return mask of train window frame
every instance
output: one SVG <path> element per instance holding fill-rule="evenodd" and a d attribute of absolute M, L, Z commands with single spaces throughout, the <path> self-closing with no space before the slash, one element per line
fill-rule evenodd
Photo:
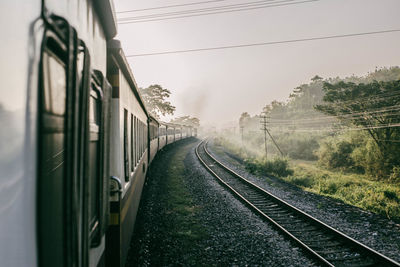
<path fill-rule="evenodd" d="M 43 40 L 43 45 L 40 57 L 39 77 L 38 114 L 38 140 L 37 171 L 39 179 L 38 182 L 38 224 L 39 246 L 38 250 L 39 264 L 47 266 L 49 258 L 46 254 L 50 245 L 57 252 L 61 252 L 62 261 L 65 261 L 71 251 L 66 251 L 64 244 L 70 241 L 70 237 L 67 233 L 68 226 L 67 222 L 71 218 L 66 211 L 70 188 L 66 183 L 69 177 L 66 172 L 69 162 L 65 161 L 66 155 L 65 150 L 69 150 L 69 144 L 66 142 L 68 133 L 66 125 L 67 117 L 71 115 L 68 111 L 68 82 L 69 75 L 68 70 L 68 65 L 71 64 L 68 57 L 68 49 L 64 41 L 57 37 L 55 32 L 47 31 Z M 43 233 L 49 233 L 47 229 L 49 222 L 54 222 L 47 205 L 51 201 L 53 206 L 55 202 L 54 198 L 49 201 L 49 189 L 54 192 L 54 187 L 48 188 L 53 184 L 48 181 L 50 178 L 42 173 L 48 173 L 49 167 L 49 163 L 46 157 L 45 149 L 51 150 L 44 141 L 46 135 L 51 135 L 53 134 L 63 134 L 62 149 L 62 153 L 55 154 L 63 158 L 62 163 L 54 167 L 59 168 L 65 168 L 62 172 L 61 195 L 61 216 L 55 216 L 60 222 L 61 233 L 58 231 L 60 243 L 54 235 L 48 235 Z M 49 72 L 51 65 L 44 62 L 46 57 L 53 60 L 60 65 L 63 70 L 63 77 L 64 82 L 63 89 L 65 93 L 63 114 L 57 114 L 50 108 L 46 107 L 46 94 L 53 89 L 47 88 L 49 79 L 53 80 L 52 77 L 53 72 Z M 55 99 L 50 97 L 47 100 Z M 56 169 L 52 168 L 52 172 Z"/>
<path fill-rule="evenodd" d="M 100 229 L 102 209 L 102 204 L 101 197 L 102 193 L 103 175 L 101 166 L 103 146 L 102 143 L 102 134 L 103 102 L 103 93 L 101 87 L 92 74 L 90 86 L 90 91 L 88 97 L 88 112 L 89 134 L 89 148 L 88 152 L 89 162 L 90 162 L 93 155 L 91 154 L 90 145 L 93 142 L 97 142 L 96 158 L 97 164 L 95 164 L 97 177 L 92 177 L 92 171 L 89 164 L 89 181 L 88 185 L 90 190 L 88 204 L 89 204 L 88 215 L 89 233 L 90 247 L 97 247 L 100 243 L 100 235 L 101 237 Z M 97 207 L 94 214 L 92 214 L 92 201 L 91 197 L 94 197 L 94 202 Z M 93 187 L 91 182 L 95 183 L 96 191 L 95 195 L 92 191 Z M 95 111 L 93 103 L 97 105 L 97 106 Z M 94 117 L 92 117 L 92 112 L 95 112 Z M 90 180 L 94 178 L 94 181 Z"/>
<path fill-rule="evenodd" d="M 131 112 L 130 121 L 130 144 L 131 162 L 131 177 L 133 174 L 135 169 L 134 156 L 134 116 Z"/>
<path fill-rule="evenodd" d="M 123 119 L 123 154 L 124 162 L 123 160 L 124 172 L 124 181 L 128 183 L 130 179 L 129 160 L 129 150 L 128 131 L 128 110 L 124 108 L 123 111 L 124 112 Z"/>

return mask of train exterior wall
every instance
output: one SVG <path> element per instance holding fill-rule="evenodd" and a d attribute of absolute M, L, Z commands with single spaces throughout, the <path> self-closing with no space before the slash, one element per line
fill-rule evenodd
<path fill-rule="evenodd" d="M 167 140 L 167 136 L 163 135 L 164 136 L 159 136 L 159 150 L 161 150 L 166 144 Z"/>
<path fill-rule="evenodd" d="M 156 154 L 158 150 L 158 138 L 156 138 L 150 141 L 150 149 L 149 164 L 150 164 L 156 155 Z"/>
<path fill-rule="evenodd" d="M 0 90 L 0 113 L 1 125 L 7 125 L 7 129 L 2 130 L 0 136 L 0 256 L 2 266 L 38 266 L 39 250 L 37 246 L 41 238 L 37 235 L 37 189 L 38 185 L 37 168 L 38 119 L 39 69 L 44 29 L 44 22 L 41 18 L 42 1 L 4 0 L 1 4 L 0 18 L 2 42 L 0 69 L 2 73 L 2 86 Z M 45 4 L 49 14 L 54 14 L 64 18 L 73 27 L 77 30 L 78 37 L 84 41 L 92 56 L 91 69 L 98 69 L 105 74 L 106 68 L 106 35 L 99 17 L 93 6 L 93 1 L 73 0 L 69 1 L 47 0 Z M 96 258 L 102 249 L 100 244 L 99 251 L 91 251 L 90 255 Z"/>

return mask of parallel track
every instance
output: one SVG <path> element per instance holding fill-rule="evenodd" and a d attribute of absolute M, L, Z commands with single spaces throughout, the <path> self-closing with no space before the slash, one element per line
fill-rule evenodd
<path fill-rule="evenodd" d="M 237 197 L 241 200 L 254 211 L 268 221 L 301 247 L 318 262 L 327 266 L 396 266 L 400 267 L 400 264 L 378 252 L 370 248 L 307 214 L 252 183 L 228 168 L 214 158 L 207 150 L 207 141 L 203 140 L 196 148 L 196 154 L 200 161 L 205 167 L 210 172 L 217 178 L 220 183 L 226 187 Z"/>

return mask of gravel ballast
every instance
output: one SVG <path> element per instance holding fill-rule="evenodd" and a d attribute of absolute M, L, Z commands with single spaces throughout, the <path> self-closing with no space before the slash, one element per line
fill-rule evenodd
<path fill-rule="evenodd" d="M 199 140 L 191 138 L 179 142 L 168 147 L 157 156 L 151 167 L 146 185 L 143 193 L 130 251 L 126 266 L 247 266 L 316 266 L 313 262 L 305 256 L 302 250 L 286 239 L 271 226 L 267 224 L 223 188 L 199 162 L 194 152 L 194 148 L 198 144 Z M 173 223 L 173 208 L 168 205 L 167 201 L 163 201 L 166 191 L 166 183 L 169 174 L 165 172 L 166 166 L 177 163 L 170 160 L 178 153 L 184 153 L 183 161 L 184 169 L 182 174 L 184 186 L 191 198 L 196 210 L 192 215 L 201 227 L 204 234 L 189 244 L 178 236 L 169 234 Z"/>

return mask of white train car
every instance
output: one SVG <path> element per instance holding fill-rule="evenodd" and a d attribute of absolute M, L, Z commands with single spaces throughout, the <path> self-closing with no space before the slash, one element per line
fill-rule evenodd
<path fill-rule="evenodd" d="M 119 187 L 122 192 L 111 197 L 110 210 L 110 225 L 107 234 L 107 265 L 112 266 L 123 266 L 125 262 L 130 243 L 143 186 L 147 170 L 148 162 L 148 115 L 142 100 L 138 92 L 137 86 L 131 71 L 121 48 L 120 42 L 116 40 L 109 41 L 108 78 L 112 86 L 111 115 L 111 129 L 110 172 L 116 182 L 115 187 Z"/>
<path fill-rule="evenodd" d="M 0 90 L 0 123 L 2 127 L 0 138 L 0 266 L 95 266 L 103 263 L 104 257 L 107 201 L 101 184 L 108 175 L 107 158 L 107 95 L 110 89 L 106 81 L 106 43 L 116 35 L 116 22 L 113 12 L 112 1 L 106 0 L 93 1 L 85 0 L 53 0 L 39 1 L 3 0 L 0 11 L 3 24 L 0 31 L 2 38 L 0 69 L 2 73 L 2 86 Z"/>
<path fill-rule="evenodd" d="M 159 134 L 158 143 L 159 141 L 158 149 L 161 150 L 167 143 L 167 125 L 165 123 L 161 122 L 159 124 Z"/>
<path fill-rule="evenodd" d="M 171 143 L 175 142 L 175 125 L 171 124 L 166 124 L 167 128 L 167 144 L 171 144 Z"/>
<path fill-rule="evenodd" d="M 149 134 L 148 137 L 148 141 L 149 147 L 148 148 L 149 154 L 148 152 L 149 158 L 148 160 L 150 165 L 151 163 L 159 149 L 159 128 L 160 124 L 153 116 L 149 116 L 148 123 L 148 130 Z"/>
<path fill-rule="evenodd" d="M 180 125 L 176 125 L 174 126 L 175 128 L 175 141 L 181 140 L 182 138 L 182 126 Z"/>

